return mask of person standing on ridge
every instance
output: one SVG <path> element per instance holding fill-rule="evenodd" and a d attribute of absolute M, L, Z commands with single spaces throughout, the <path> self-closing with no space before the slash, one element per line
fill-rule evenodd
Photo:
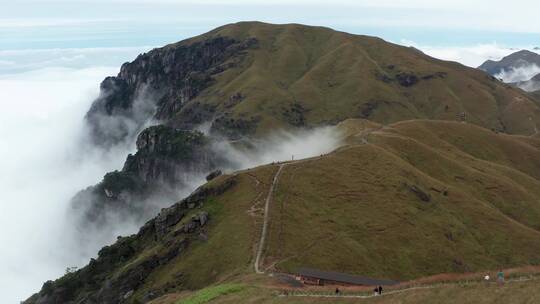
<path fill-rule="evenodd" d="M 497 281 L 499 286 L 503 286 L 504 284 L 504 274 L 502 270 L 500 270 L 497 274 Z"/>
<path fill-rule="evenodd" d="M 378 289 L 378 294 L 381 295 L 382 295 L 383 289 L 383 288 L 380 284 L 377 289 Z"/>

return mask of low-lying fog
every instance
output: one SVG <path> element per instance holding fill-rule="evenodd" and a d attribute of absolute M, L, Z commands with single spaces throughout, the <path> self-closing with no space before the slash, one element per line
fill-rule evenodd
<path fill-rule="evenodd" d="M 125 153 L 100 155 L 95 151 L 86 149 L 79 144 L 83 122 L 82 118 L 91 101 L 98 93 L 98 85 L 104 76 L 116 73 L 117 68 L 85 68 L 81 69 L 47 68 L 18 74 L 0 75 L 0 140 L 0 194 L 0 221 L 3 227 L 0 232 L 0 241 L 3 245 L 0 251 L 0 280 L 2 303 L 16 303 L 37 290 L 45 280 L 60 276 L 68 266 L 80 265 L 87 258 L 75 255 L 69 239 L 66 235 L 66 208 L 68 200 L 77 191 L 99 180 L 105 171 L 121 166 Z"/>
<path fill-rule="evenodd" d="M 540 73 L 540 67 L 535 64 L 531 64 L 531 65 L 515 68 L 505 71 L 503 71 L 495 76 L 496 77 L 504 82 L 509 83 L 520 82 L 529 80 Z M 524 88 L 526 91 L 531 91 L 535 89 L 528 89 Z"/>

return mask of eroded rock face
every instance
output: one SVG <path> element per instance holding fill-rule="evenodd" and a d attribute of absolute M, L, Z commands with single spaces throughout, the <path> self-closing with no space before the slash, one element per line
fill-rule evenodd
<path fill-rule="evenodd" d="M 400 73 L 396 75 L 396 79 L 401 86 L 408 87 L 415 85 L 419 80 L 417 76 L 415 74 L 409 73 Z"/>
<path fill-rule="evenodd" d="M 130 136 L 134 136 L 150 118 L 166 121 L 173 117 L 186 103 L 194 98 L 202 91 L 213 83 L 213 77 L 238 63 L 242 56 L 242 51 L 257 46 L 257 41 L 253 38 L 240 41 L 224 37 L 217 37 L 197 42 L 182 42 L 163 47 L 138 56 L 133 62 L 123 64 L 117 77 L 108 77 L 102 82 L 100 96 L 93 104 L 86 117 L 94 143 L 106 146 L 113 145 L 124 140 Z M 212 114 L 215 109 L 194 107 L 191 115 L 184 115 L 183 128 L 190 128 L 207 120 Z"/>
<path fill-rule="evenodd" d="M 81 210 L 89 223 L 102 224 L 106 221 L 108 212 L 116 212 L 123 216 L 127 216 L 137 219 L 143 219 L 146 215 L 155 213 L 157 206 L 147 202 L 158 196 L 169 201 L 177 199 L 175 189 L 181 188 L 188 184 L 194 176 L 200 176 L 201 178 L 218 167 L 226 165 L 226 160 L 212 150 L 208 138 L 198 131 L 180 130 L 170 127 L 161 125 L 147 128 L 138 136 L 137 143 L 138 152 L 128 156 L 121 171 L 108 172 L 100 183 L 82 191 L 76 195 L 72 201 L 76 210 Z"/>
<path fill-rule="evenodd" d="M 447 75 L 443 72 L 438 72 L 434 74 L 430 74 L 421 76 L 414 73 L 396 70 L 396 67 L 392 65 L 386 67 L 388 72 L 385 74 L 377 73 L 376 76 L 378 79 L 386 83 L 391 83 L 395 82 L 401 86 L 406 88 L 411 87 L 417 84 L 421 80 L 428 80 L 432 79 L 436 77 L 443 78 Z"/>
<path fill-rule="evenodd" d="M 199 188 L 189 196 L 167 208 L 162 209 L 158 215 L 146 223 L 135 235 L 119 238 L 115 244 L 103 248 L 99 251 L 97 259 L 92 259 L 88 265 L 55 281 L 49 281 L 44 284 L 41 291 L 24 302 L 26 304 L 105 304 L 134 303 L 133 296 L 145 283 L 148 277 L 155 271 L 168 265 L 173 259 L 180 258 L 193 241 L 201 240 L 201 236 L 207 237 L 206 225 L 213 219 L 210 214 L 204 210 L 192 211 L 194 203 L 200 208 L 202 202 L 212 196 L 219 195 L 237 183 L 235 177 L 228 177 L 216 185 L 206 185 Z M 144 298 L 149 301 L 163 294 L 165 290 L 156 289 L 145 293 Z M 177 281 L 167 283 L 176 286 L 182 285 L 182 275 L 178 274 Z M 148 257 L 142 253 L 151 248 L 156 248 Z M 191 215 L 190 219 L 185 217 L 191 209 Z"/>
<path fill-rule="evenodd" d="M 180 204 L 176 204 L 168 208 L 163 208 L 155 219 L 154 222 L 154 229 L 156 232 L 157 236 L 162 236 L 169 232 L 170 227 L 175 225 L 184 217 L 186 207 Z"/>
<path fill-rule="evenodd" d="M 405 184 L 405 185 L 411 192 L 415 194 L 417 198 L 424 202 L 430 202 L 432 197 L 418 186 L 416 185 L 409 185 Z"/>
<path fill-rule="evenodd" d="M 145 129 L 137 138 L 137 154 L 128 156 L 122 170 L 126 172 L 132 172 L 138 175 L 144 181 L 148 182 L 174 184 L 182 184 L 186 182 L 186 173 L 207 172 L 215 168 L 220 159 L 212 150 L 208 138 L 198 131 L 192 131 L 180 130 L 165 126 L 156 126 Z"/>

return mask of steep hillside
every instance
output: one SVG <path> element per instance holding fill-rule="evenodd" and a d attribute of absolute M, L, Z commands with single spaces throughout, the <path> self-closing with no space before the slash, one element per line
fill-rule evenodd
<path fill-rule="evenodd" d="M 346 144 L 332 153 L 311 159 L 264 166 L 216 178 L 184 200 L 167 209 L 143 226 L 137 235 L 119 239 L 117 243 L 100 251 L 99 257 L 84 268 L 53 282 L 47 282 L 41 291 L 24 303 L 143 303 L 169 293 L 199 289 L 216 282 L 231 282 L 254 272 L 256 249 L 262 233 L 265 203 L 272 185 L 274 191 L 269 200 L 267 239 L 262 252 L 261 269 L 268 272 L 295 272 L 300 266 L 401 280 L 445 272 L 464 272 L 540 263 L 540 139 L 533 137 L 502 134 L 467 123 L 419 120 L 401 122 L 385 126 L 364 120 L 348 120 L 339 125 L 346 139 Z"/>
<path fill-rule="evenodd" d="M 398 123 L 361 135 L 354 140 L 364 144 L 345 147 L 323 159 L 288 165 L 282 173 L 274 207 L 265 264 L 279 271 L 291 272 L 302 266 L 331 270 L 346 271 L 396 279 L 410 279 L 427 273 L 472 271 L 504 264 L 538 263 L 540 257 L 531 248 L 538 246 L 540 215 L 540 197 L 538 140 L 497 134 L 473 125 L 447 122 L 412 121 Z"/>

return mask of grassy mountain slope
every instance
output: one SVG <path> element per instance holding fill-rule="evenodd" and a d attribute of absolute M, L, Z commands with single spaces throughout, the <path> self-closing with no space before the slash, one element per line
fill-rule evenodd
<path fill-rule="evenodd" d="M 281 177 L 281 182 L 273 209 L 270 237 L 265 264 L 279 271 L 292 271 L 303 266 L 363 274 L 394 279 L 409 279 L 428 274 L 477 270 L 506 265 L 540 262 L 537 251 L 540 245 L 540 194 L 538 140 L 495 134 L 487 130 L 468 124 L 445 122 L 409 121 L 374 130 L 366 136 L 369 144 L 347 146 L 321 159 L 287 166 Z"/>
<path fill-rule="evenodd" d="M 338 126 L 344 133 L 346 144 L 334 152 L 320 157 L 284 164 L 270 205 L 268 238 L 263 253 L 262 268 L 270 271 L 293 272 L 300 266 L 360 274 L 373 277 L 405 280 L 438 273 L 476 271 L 522 265 L 540 265 L 540 152 L 540 138 L 499 134 L 472 124 L 441 121 L 407 121 L 385 126 L 363 120 L 348 120 Z M 272 164 L 217 178 L 204 186 L 206 194 L 194 194 L 181 204 L 185 209 L 170 208 L 144 226 L 138 234 L 121 240 L 116 244 L 100 252 L 100 257 L 90 265 L 57 281 L 47 283 L 39 294 L 25 303 L 55 303 L 40 300 L 63 296 L 63 304 L 86 299 L 87 303 L 139 303 L 175 292 L 200 289 L 216 282 L 236 281 L 253 272 L 255 250 L 261 234 L 264 202 L 279 165 Z M 203 227 L 191 224 L 202 211 L 208 213 L 208 221 Z M 179 211 L 184 215 L 179 221 L 176 216 Z"/>
<path fill-rule="evenodd" d="M 144 187 L 116 187 L 114 193 L 105 193 L 109 179 L 80 193 L 73 201 L 74 209 L 84 221 L 83 226 L 106 222 L 110 209 L 139 221 L 158 211 L 151 202 L 156 193 L 170 198 L 182 182 L 189 185 L 183 178 L 197 174 L 204 176 L 214 170 L 226 167 L 228 162 L 201 146 L 210 146 L 218 138 L 257 140 L 280 129 L 309 128 L 336 124 L 346 119 L 361 118 L 384 124 L 413 119 L 464 120 L 500 132 L 525 135 L 537 133 L 540 120 L 539 102 L 531 95 L 498 81 L 484 72 L 455 63 L 434 59 L 415 49 L 392 44 L 378 38 L 348 34 L 327 28 L 292 24 L 278 25 L 255 22 L 243 22 L 224 26 L 199 36 L 150 51 L 123 65 L 118 76 L 105 78 L 101 86 L 101 93 L 86 116 L 93 139 L 102 144 L 113 145 L 130 137 L 135 138 L 149 119 L 154 118 L 169 127 L 170 132 L 142 131 L 139 136 L 149 133 L 161 143 L 180 140 L 174 134 L 209 127 L 207 144 L 192 145 L 204 153 L 191 153 L 187 156 L 176 153 L 162 157 L 151 151 L 127 160 L 123 170 L 106 176 L 129 182 L 116 184 L 142 185 Z M 191 146 L 188 141 L 181 146 Z"/>
<path fill-rule="evenodd" d="M 308 126 L 339 122 L 347 118 L 365 118 L 382 123 L 387 123 L 416 118 L 456 120 L 458 114 L 464 112 L 468 121 L 489 128 L 517 134 L 532 134 L 536 123 L 540 122 L 538 103 L 519 90 L 512 88 L 477 70 L 454 63 L 434 59 L 414 49 L 395 45 L 374 37 L 353 35 L 321 27 L 313 27 L 294 24 L 276 25 L 254 22 L 244 22 L 224 26 L 201 36 L 168 47 L 174 47 L 218 37 L 225 37 L 241 41 L 253 38 L 257 40 L 257 47 L 247 49 L 240 63 L 213 76 L 215 82 L 177 112 L 177 119 L 182 120 L 191 112 L 205 104 L 215 108 L 220 115 L 213 124 L 217 130 L 239 127 L 244 127 L 256 133 L 272 130 L 276 127 Z"/>
<path fill-rule="evenodd" d="M 351 118 L 365 118 L 381 123 L 390 123 L 410 119 L 430 119 L 457 120 L 463 117 L 468 121 L 487 128 L 514 134 L 531 135 L 540 121 L 539 102 L 520 90 L 500 82 L 482 71 L 466 67 L 461 64 L 434 59 L 413 48 L 396 45 L 374 37 L 348 34 L 327 28 L 292 24 L 277 25 L 258 22 L 242 22 L 223 26 L 202 35 L 150 51 L 123 65 L 117 77 L 109 77 L 102 84 L 102 94 L 94 103 L 86 118 L 95 134 L 103 141 L 119 140 L 131 132 L 124 122 L 131 119 L 141 126 L 152 116 L 165 123 L 184 129 L 192 129 L 203 123 L 209 123 L 211 131 L 233 138 L 248 136 L 256 137 L 279 128 L 293 128 L 332 124 Z"/>

